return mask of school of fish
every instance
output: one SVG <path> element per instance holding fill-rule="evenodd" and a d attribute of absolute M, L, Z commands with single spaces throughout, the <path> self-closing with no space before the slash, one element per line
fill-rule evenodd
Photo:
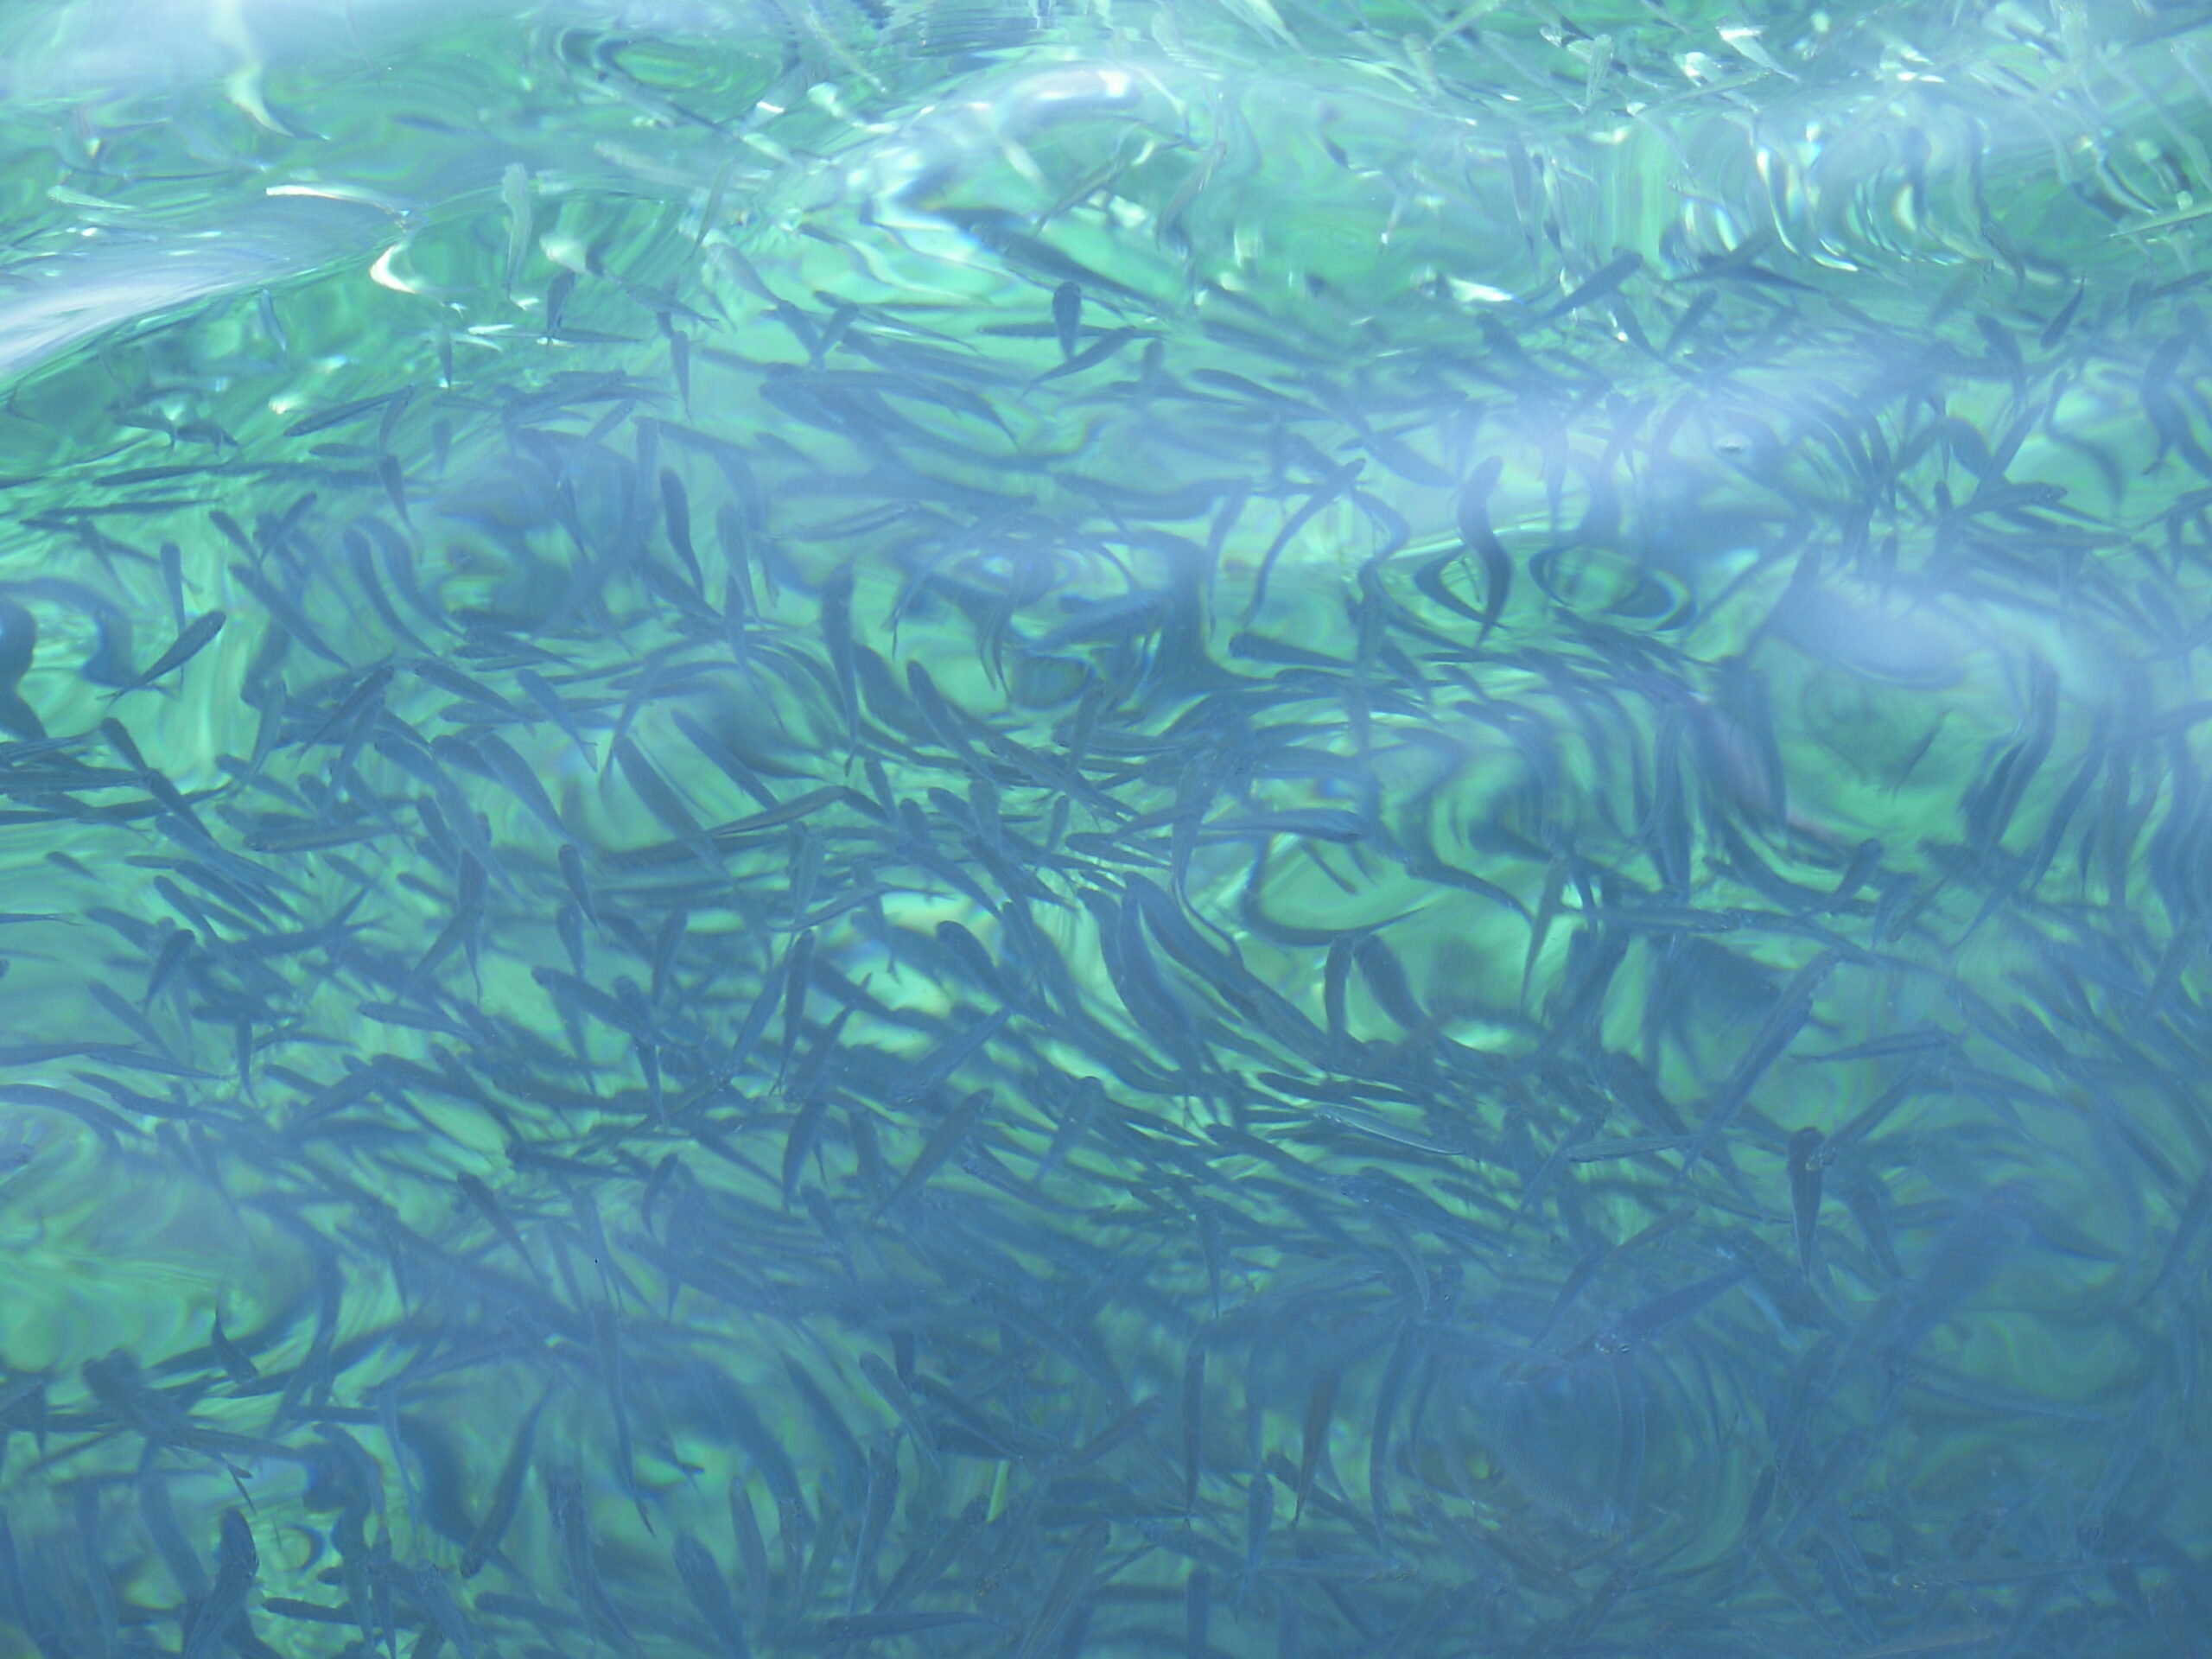
<path fill-rule="evenodd" d="M 171 6 L 77 0 L 0 27 L 0 1659 L 2201 1659 L 2212 1651 L 2212 7 L 2054 0 L 1680 9 L 1625 0 L 766 0 Z"/>

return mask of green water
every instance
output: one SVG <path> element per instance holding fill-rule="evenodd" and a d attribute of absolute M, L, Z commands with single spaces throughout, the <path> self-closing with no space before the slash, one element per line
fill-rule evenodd
<path fill-rule="evenodd" d="M 2212 1211 L 2205 648 L 2212 643 L 2211 12 L 2201 6 L 1113 3 L 18 0 L 0 30 L 0 1659 L 376 1655 L 1395 1656 L 2197 1656 L 2212 1622 L 2204 1284 Z"/>

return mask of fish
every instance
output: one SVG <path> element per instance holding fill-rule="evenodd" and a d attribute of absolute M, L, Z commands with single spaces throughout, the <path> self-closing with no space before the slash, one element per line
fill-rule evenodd
<path fill-rule="evenodd" d="M 868 1476 L 861 1523 L 854 1548 L 852 1570 L 846 1605 L 847 1616 L 852 1616 L 873 1590 L 878 1557 L 899 1485 L 897 1463 L 891 1452 L 880 1446 L 871 1452 L 868 1459 Z"/>
<path fill-rule="evenodd" d="M 617 735 L 610 745 L 612 759 L 635 795 L 660 825 L 709 865 L 713 862 L 708 839 L 698 822 L 674 786 L 666 779 L 629 738 Z"/>
<path fill-rule="evenodd" d="M 886 1098 L 893 1108 L 910 1104 L 938 1088 L 999 1034 L 1014 1017 L 1014 1008 L 1006 1006 L 970 1024 L 894 1083 Z"/>
<path fill-rule="evenodd" d="M 1264 608 L 1270 576 L 1279 556 L 1313 518 L 1349 491 L 1365 467 L 1365 461 L 1359 458 L 1332 469 L 1307 494 L 1306 499 L 1287 518 L 1261 559 L 1243 620 L 1248 627 Z"/>
<path fill-rule="evenodd" d="M 669 541 L 678 555 L 696 591 L 703 593 L 706 582 L 691 540 L 689 496 L 679 476 L 671 469 L 663 468 L 658 477 L 663 505 L 663 521 Z"/>
<path fill-rule="evenodd" d="M 1055 365 L 1033 377 L 1028 385 L 1033 387 L 1084 372 L 1112 359 L 1141 336 L 1141 331 L 1129 326 L 1109 331 Z"/>
<path fill-rule="evenodd" d="M 298 604 L 245 564 L 232 564 L 229 575 L 257 601 L 283 632 L 319 658 L 343 671 L 352 665 L 327 641 Z M 210 612 L 209 618 L 220 613 Z"/>
<path fill-rule="evenodd" d="M 1014 1650 L 1014 1659 L 1034 1659 L 1066 1623 L 1080 1596 L 1090 1588 L 1090 1578 L 1110 1541 L 1110 1525 L 1102 1519 L 1088 1522 L 1061 1558 L 1053 1579 Z"/>
<path fill-rule="evenodd" d="M 1716 1095 L 1707 1117 L 1685 1150 L 1677 1181 L 1686 1179 L 1732 1123 L 1758 1082 L 1789 1048 L 1810 1018 L 1814 996 L 1843 957 L 1834 949 L 1818 954 L 1795 975 L 1776 1000 L 1772 1009 L 1738 1058 L 1726 1082 Z"/>
<path fill-rule="evenodd" d="M 1514 570 L 1511 561 L 1491 528 L 1484 506 L 1502 473 L 1503 460 L 1492 456 L 1477 467 L 1462 486 L 1456 503 L 1456 519 L 1462 545 L 1478 557 L 1484 573 L 1485 595 L 1477 643 L 1486 640 L 1503 616 L 1510 595 Z"/>
<path fill-rule="evenodd" d="M 1307 1408 L 1294 1496 L 1293 1529 L 1296 1528 L 1303 1514 L 1323 1458 L 1333 1418 L 1340 1374 L 1333 1369 L 1325 1370 L 1313 1382 Z"/>
<path fill-rule="evenodd" d="M 2048 322 L 2038 336 L 2038 345 L 2045 353 L 2053 350 L 2069 330 L 2079 309 L 2082 302 L 2087 292 L 2087 283 L 2077 283 L 2075 291 L 2067 302 Z"/>
<path fill-rule="evenodd" d="M 210 1349 L 226 1376 L 235 1384 L 243 1385 L 257 1380 L 259 1372 L 251 1357 L 225 1333 L 219 1310 L 213 1319 L 210 1339 Z"/>
<path fill-rule="evenodd" d="M 1632 251 L 1617 256 L 1538 316 L 1538 321 L 1550 322 L 1583 306 L 1611 295 L 1643 268 L 1644 261 L 1642 253 Z"/>
<path fill-rule="evenodd" d="M 1243 1586 L 1247 1592 L 1262 1571 L 1273 1521 L 1274 1501 L 1273 1481 L 1267 1471 L 1255 1468 L 1248 1477 L 1243 1523 L 1245 1538 L 1242 1579 Z"/>
<path fill-rule="evenodd" d="M 601 1573 L 581 1485 L 573 1477 L 563 1477 L 550 1483 L 549 1491 L 551 1522 L 569 1595 L 575 1603 L 588 1629 L 629 1654 L 640 1651 Z"/>
<path fill-rule="evenodd" d="M 1052 298 L 1052 308 L 1053 328 L 1064 360 L 1074 358 L 1077 352 L 1080 335 L 1083 305 L 1083 289 L 1078 283 L 1071 280 L 1063 282 L 1055 288 Z"/>
<path fill-rule="evenodd" d="M 547 344 L 562 336 L 562 321 L 577 280 L 575 272 L 565 269 L 557 272 L 549 283 L 543 300 L 543 320 L 542 338 Z"/>
<path fill-rule="evenodd" d="M 414 395 L 410 389 L 381 393 L 346 401 L 301 417 L 284 429 L 284 437 L 299 437 L 318 433 L 376 415 L 384 415 L 396 404 L 403 404 Z"/>
<path fill-rule="evenodd" d="M 375 553 L 367 537 L 354 527 L 348 526 L 341 538 L 346 552 L 349 570 L 358 588 L 389 633 L 427 657 L 431 650 L 398 615 L 385 589 L 385 580 L 378 571 Z"/>
<path fill-rule="evenodd" d="M 1018 221 L 1013 214 L 1000 208 L 955 208 L 940 206 L 934 212 L 995 254 L 1012 269 L 1035 279 L 1074 282 L 1087 292 L 1109 294 L 1133 304 L 1147 303 L 1141 292 L 1087 268 L 1040 238 L 1014 228 Z"/>
<path fill-rule="evenodd" d="M 753 1628 L 757 1631 L 762 1611 L 766 1608 L 771 1588 L 765 1544 L 749 1496 L 741 1484 L 733 1478 L 728 1489 L 727 1502 L 741 1562 L 747 1604 L 753 1609 Z"/>
<path fill-rule="evenodd" d="M 474 1578 L 497 1554 L 515 1518 L 532 1454 L 537 1422 L 551 1396 L 549 1389 L 529 1408 L 521 1419 L 474 1528 L 467 1539 L 458 1562 L 462 1578 Z"/>
<path fill-rule="evenodd" d="M 35 616 L 24 607 L 0 597 L 0 730 L 33 742 L 44 741 L 47 734 L 39 715 L 22 696 L 18 689 L 36 653 L 37 626 Z"/>
<path fill-rule="evenodd" d="M 534 670 L 527 667 L 518 669 L 515 677 L 518 686 L 573 744 L 588 767 L 597 771 L 597 763 L 575 718 L 555 687 Z"/>
<path fill-rule="evenodd" d="M 250 1592 L 258 1575 L 259 1559 L 250 1526 L 238 1510 L 226 1510 L 222 1512 L 217 1573 L 205 1599 L 189 1621 L 181 1650 L 183 1659 L 206 1659 L 222 1645 L 235 1621 L 243 1620 Z"/>
<path fill-rule="evenodd" d="M 909 1390 L 887 1365 L 874 1354 L 863 1353 L 859 1357 L 859 1366 L 864 1377 L 891 1407 L 912 1435 L 918 1450 L 932 1468 L 938 1466 L 939 1454 L 936 1439 Z"/>
<path fill-rule="evenodd" d="M 1786 1169 L 1790 1188 L 1795 1242 L 1801 1274 L 1812 1275 L 1818 1250 L 1818 1229 L 1823 1164 L 1821 1154 L 1824 1135 L 1816 1128 L 1806 1128 L 1792 1132 L 1787 1148 Z"/>
<path fill-rule="evenodd" d="M 921 1187 L 957 1150 L 963 1140 L 972 1132 L 992 1101 L 989 1090 L 976 1090 L 944 1116 L 934 1128 L 897 1185 L 877 1208 L 879 1216 Z"/>
<path fill-rule="evenodd" d="M 849 746 L 857 750 L 859 702 L 854 662 L 851 607 L 855 580 L 849 566 L 836 571 L 824 584 L 821 601 L 821 624 L 836 688 L 837 704 L 844 723 Z"/>

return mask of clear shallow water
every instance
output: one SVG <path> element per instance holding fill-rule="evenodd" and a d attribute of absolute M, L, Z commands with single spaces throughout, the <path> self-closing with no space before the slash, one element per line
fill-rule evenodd
<path fill-rule="evenodd" d="M 0 1643 L 10 1655 L 471 1653 L 2190 1655 L 2206 1623 L 2203 741 L 2211 354 L 2198 286 L 2210 48 L 2190 7 L 1651 9 L 946 6 L 112 4 L 22 7 L 0 23 Z"/>

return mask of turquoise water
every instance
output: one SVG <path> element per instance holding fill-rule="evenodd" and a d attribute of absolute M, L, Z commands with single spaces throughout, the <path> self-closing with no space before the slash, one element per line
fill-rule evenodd
<path fill-rule="evenodd" d="M 2192 1656 L 2212 1626 L 2204 1278 L 2212 1243 L 2206 649 L 2212 643 L 2211 11 L 2182 3 L 1759 7 L 646 0 L 18 0 L 0 39 L 0 1659 L 150 1656 Z"/>

